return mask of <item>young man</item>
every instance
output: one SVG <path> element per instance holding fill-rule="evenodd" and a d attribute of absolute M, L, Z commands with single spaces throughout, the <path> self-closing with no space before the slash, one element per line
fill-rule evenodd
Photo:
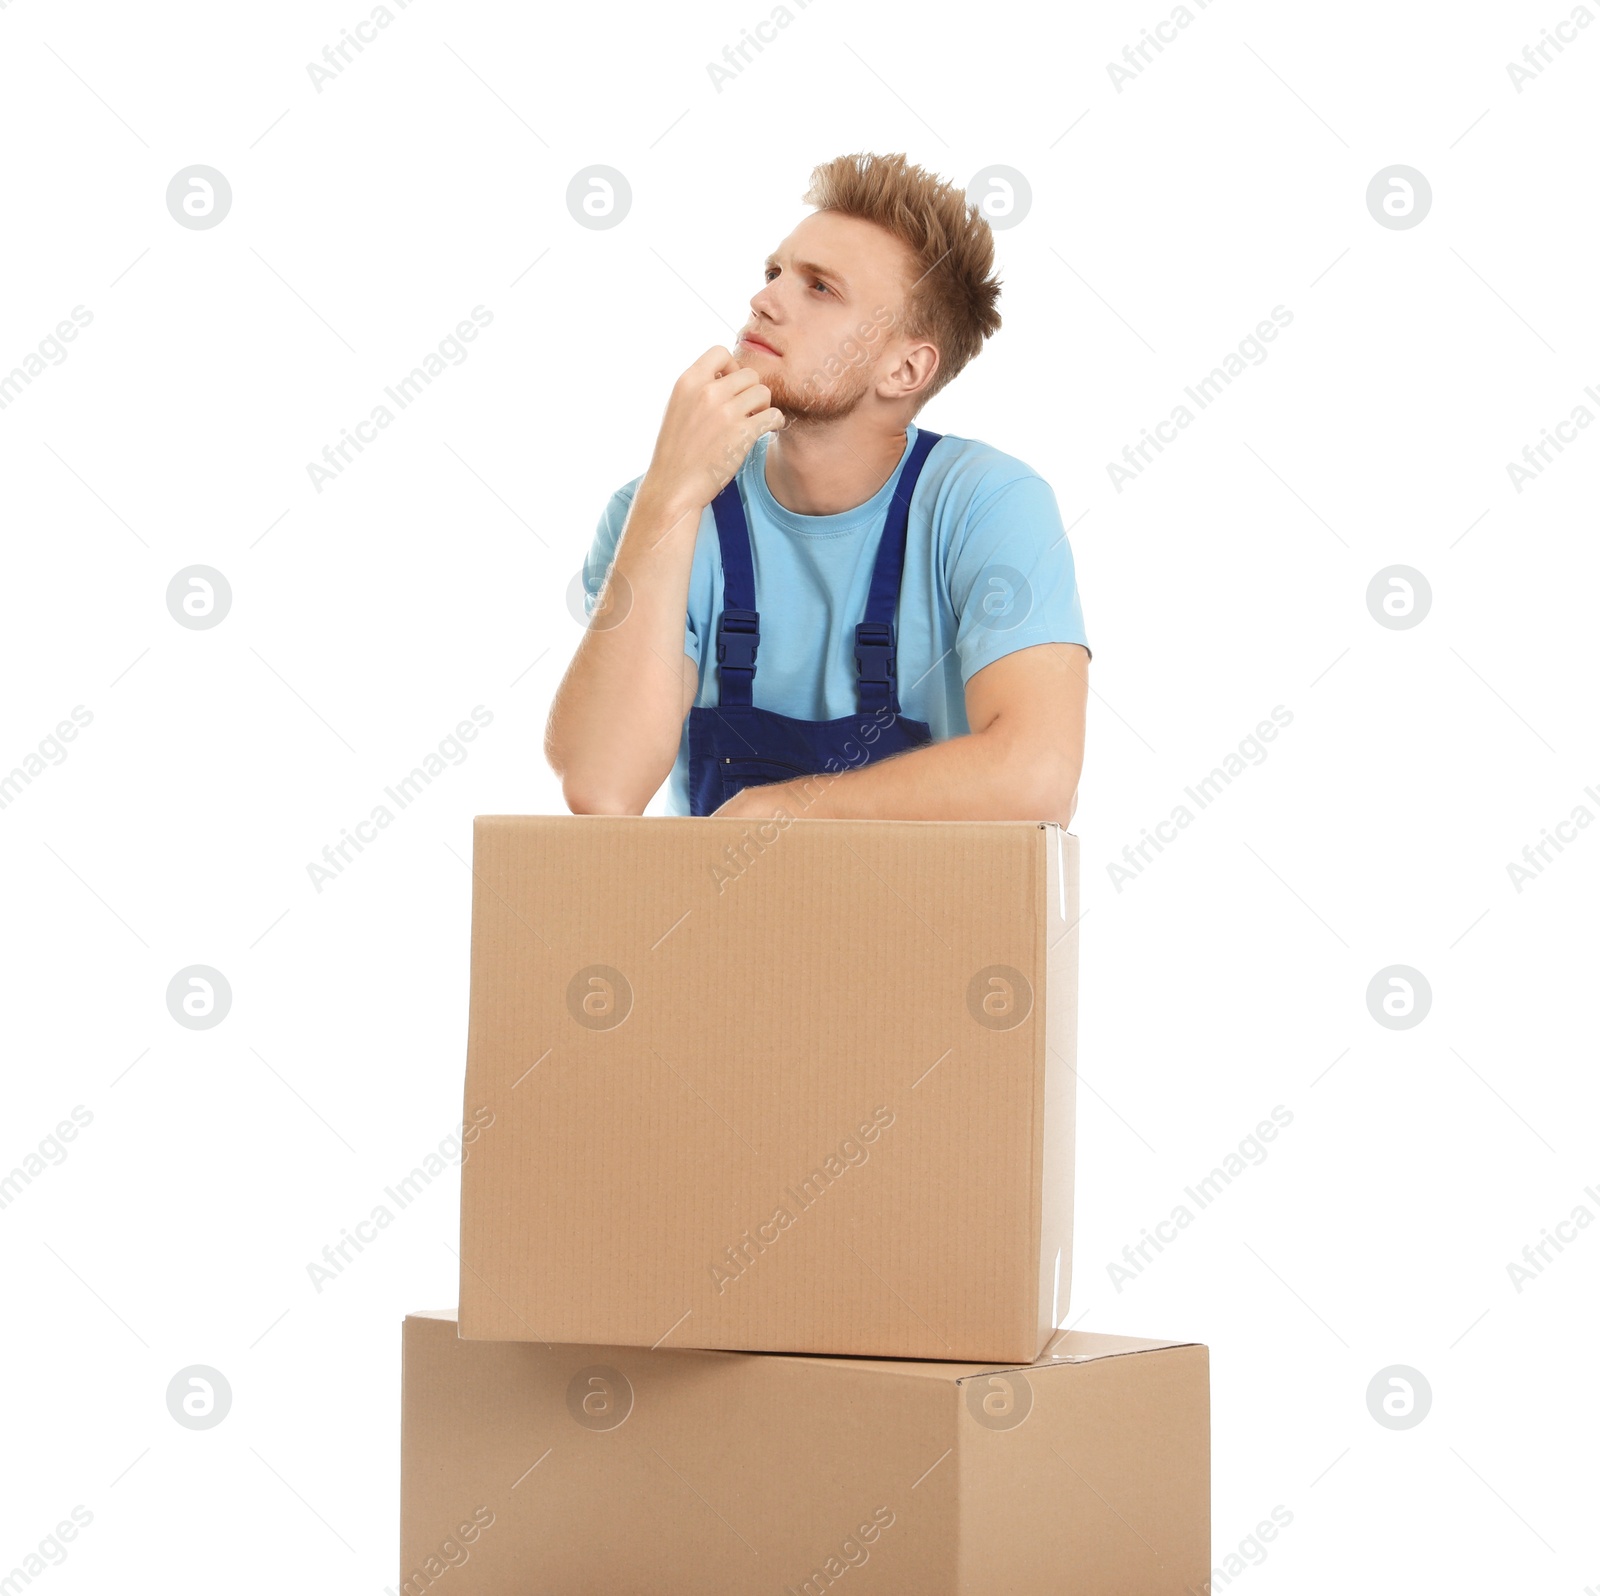
<path fill-rule="evenodd" d="M 978 441 L 918 429 L 912 417 L 973 358 L 999 325 L 992 231 L 961 191 L 897 157 L 855 154 L 816 168 L 804 201 L 814 207 L 768 260 L 736 349 L 710 348 L 675 383 L 648 470 L 610 498 L 585 565 L 585 589 L 600 596 L 550 712 L 545 751 L 574 813 L 640 814 L 665 779 L 672 814 L 1071 821 L 1082 762 L 1089 653 L 1070 549 L 1051 488 L 1022 462 Z"/>

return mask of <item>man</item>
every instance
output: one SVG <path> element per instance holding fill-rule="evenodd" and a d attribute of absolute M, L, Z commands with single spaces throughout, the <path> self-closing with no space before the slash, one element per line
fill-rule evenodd
<path fill-rule="evenodd" d="M 816 206 L 769 258 L 736 349 L 709 348 L 674 385 L 648 470 L 611 497 L 585 565 L 585 588 L 600 595 L 550 711 L 545 751 L 574 813 L 640 814 L 665 779 L 672 814 L 770 817 L 1071 820 L 1082 763 L 1089 652 L 1071 555 L 1051 488 L 1022 462 L 977 441 L 920 430 L 912 420 L 999 328 L 992 231 L 961 191 L 897 157 L 855 154 L 816 168 L 804 202 Z"/>

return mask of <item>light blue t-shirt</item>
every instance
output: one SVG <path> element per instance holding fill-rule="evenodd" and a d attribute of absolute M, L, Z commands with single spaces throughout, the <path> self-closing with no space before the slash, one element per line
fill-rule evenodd
<path fill-rule="evenodd" d="M 1016 650 L 1049 641 L 1087 645 L 1073 558 L 1051 487 L 1023 462 L 977 441 L 942 433 L 924 464 L 911 505 L 896 627 L 900 713 L 928 724 L 936 741 L 969 732 L 963 686 L 979 669 Z M 829 720 L 857 712 L 854 625 L 864 618 L 874 561 L 899 466 L 872 498 L 854 509 L 823 516 L 799 515 L 776 502 L 764 474 L 770 431 L 759 438 L 737 473 L 747 511 L 761 635 L 752 695 L 755 706 L 799 719 Z M 718 703 L 715 628 L 724 601 L 722 564 L 714 510 L 707 504 L 698 525 L 688 593 L 684 649 L 701 667 L 696 706 Z M 592 612 L 643 475 L 616 491 L 605 508 L 584 567 L 586 609 Z M 687 716 L 668 788 L 667 813 L 689 815 Z M 905 453 L 914 445 L 918 428 L 910 424 Z"/>

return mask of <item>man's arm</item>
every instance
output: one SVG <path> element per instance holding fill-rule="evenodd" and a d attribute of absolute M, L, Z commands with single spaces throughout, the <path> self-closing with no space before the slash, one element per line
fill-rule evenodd
<path fill-rule="evenodd" d="M 698 683 L 697 666 L 684 651 L 684 618 L 699 508 L 661 504 L 648 491 L 648 478 L 635 497 L 605 588 L 553 700 L 545 735 L 545 757 L 562 782 L 564 799 L 572 813 L 640 814 L 668 774 L 678 751 L 683 720 Z"/>
<path fill-rule="evenodd" d="M 601 598 L 554 698 L 545 733 L 545 757 L 561 781 L 564 800 L 575 813 L 640 814 L 671 770 L 698 684 L 698 668 L 683 646 L 687 599 L 700 514 L 732 477 L 760 435 L 786 424 L 783 415 L 770 405 L 770 391 L 724 347 L 713 346 L 682 374 L 672 390 L 650 465 L 637 490 Z"/>
<path fill-rule="evenodd" d="M 1046 643 L 1017 649 L 977 671 L 965 684 L 969 732 L 854 769 L 743 789 L 716 814 L 770 817 L 780 808 L 797 818 L 1024 819 L 1069 824 L 1075 810 L 1084 749 L 1088 651 L 1078 644 Z"/>

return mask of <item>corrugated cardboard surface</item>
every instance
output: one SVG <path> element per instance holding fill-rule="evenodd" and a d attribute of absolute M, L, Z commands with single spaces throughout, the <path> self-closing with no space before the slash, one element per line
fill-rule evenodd
<path fill-rule="evenodd" d="M 1207 1350 L 1201 1345 L 1061 1331 L 1037 1363 L 994 1371 L 978 1364 L 460 1340 L 448 1310 L 405 1320 L 400 1596 L 424 1596 L 442 1579 L 445 1596 L 736 1596 L 841 1590 L 844 1596 L 1185 1596 L 1209 1578 L 1209 1426 Z"/>
<path fill-rule="evenodd" d="M 1119 1596 L 1194 1596 L 1208 1590 L 1210 1575 L 1209 1352 L 1204 1345 L 1171 1346 L 1155 1355 L 1135 1347 L 1096 1354 L 1082 1343 L 1118 1340 L 1068 1332 L 1058 1347 L 1068 1361 L 1025 1371 L 1030 1412 L 1016 1427 L 992 1429 L 972 1421 L 961 1431 L 960 1596 L 996 1596 L 1003 1592 L 1115 1593 Z M 1016 1375 L 963 1380 L 963 1391 L 997 1392 L 1004 1420 L 1024 1405 L 1021 1392 L 1006 1389 Z"/>
<path fill-rule="evenodd" d="M 1029 1361 L 1066 1313 L 1069 1287 L 1077 945 L 1077 839 L 1054 826 L 1015 822 L 798 820 L 781 827 L 710 818 L 489 816 L 476 818 L 466 1115 L 494 1116 L 463 1164 L 461 1324 L 465 1337 Z"/>

